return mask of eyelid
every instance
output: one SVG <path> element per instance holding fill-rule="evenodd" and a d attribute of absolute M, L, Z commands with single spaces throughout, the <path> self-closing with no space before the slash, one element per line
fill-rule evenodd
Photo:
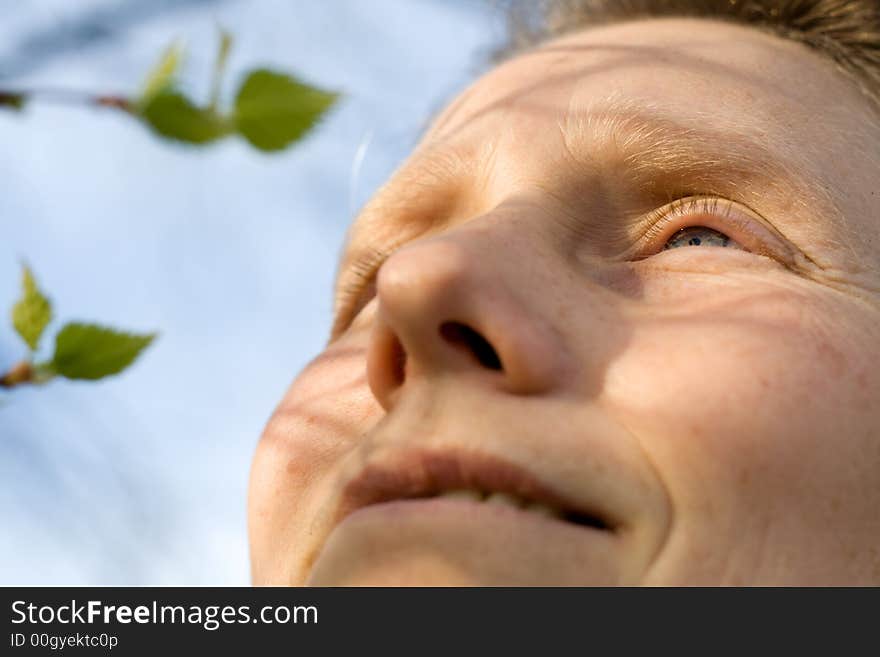
<path fill-rule="evenodd" d="M 752 253 L 772 258 L 793 269 L 797 261 L 793 249 L 777 230 L 757 213 L 743 205 L 722 197 L 710 196 L 691 196 L 678 199 L 652 212 L 646 217 L 645 222 L 649 227 L 627 256 L 636 259 L 643 259 L 660 252 L 665 241 L 684 228 L 699 226 L 704 226 L 727 234 Z"/>

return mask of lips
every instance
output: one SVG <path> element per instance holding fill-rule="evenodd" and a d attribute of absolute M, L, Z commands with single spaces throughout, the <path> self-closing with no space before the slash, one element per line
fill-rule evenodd
<path fill-rule="evenodd" d="M 520 508 L 525 512 L 535 512 L 555 520 L 591 530 L 614 531 L 618 524 L 605 510 L 569 499 L 539 479 L 523 467 L 491 455 L 470 451 L 428 451 L 423 450 L 403 453 L 376 463 L 369 463 L 344 485 L 333 525 L 337 525 L 349 515 L 362 508 L 389 502 L 422 499 L 436 497 L 456 498 L 469 503 L 498 503 Z"/>

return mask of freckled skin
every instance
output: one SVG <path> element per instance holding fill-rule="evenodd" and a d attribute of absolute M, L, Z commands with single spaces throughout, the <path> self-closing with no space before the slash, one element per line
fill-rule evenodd
<path fill-rule="evenodd" d="M 880 585 L 880 237 L 880 198 L 874 192 L 880 168 L 878 118 L 852 84 L 823 59 L 802 47 L 744 27 L 704 21 L 665 19 L 620 24 L 571 35 L 491 70 L 443 114 L 395 179 L 408 181 L 405 192 L 390 186 L 365 210 L 370 229 L 352 230 L 352 249 L 368 234 L 411 236 L 380 267 L 375 296 L 294 382 L 265 429 L 253 461 L 248 519 L 255 584 L 445 584 Z M 601 251 L 604 229 L 594 218 L 623 202 L 609 184 L 554 187 L 560 160 L 559 116 L 612 92 L 625 101 L 659 107 L 681 121 L 744 130 L 783 148 L 799 172 L 828 193 L 844 224 L 796 196 L 778 204 L 743 182 L 741 200 L 775 227 L 805 264 L 795 269 L 746 251 L 692 244 L 623 262 Z M 446 509 L 432 518 L 409 513 L 367 513 L 337 527 L 328 520 L 342 484 L 364 462 L 416 446 L 446 449 L 465 446 L 509 458 L 575 496 L 625 510 L 625 529 L 610 539 L 521 521 Z M 466 192 L 432 180 L 404 203 L 398 194 L 413 192 L 422 158 L 442 147 L 461 154 L 470 184 Z M 439 328 L 455 321 L 479 333 L 495 350 L 503 369 L 487 367 Z M 575 220 L 594 221 L 576 240 L 563 230 L 573 219 L 559 209 L 577 203 L 585 210 Z M 390 217 L 402 206 L 413 213 L 398 230 Z M 424 235 L 413 231 L 420 221 L 432 228 Z"/>

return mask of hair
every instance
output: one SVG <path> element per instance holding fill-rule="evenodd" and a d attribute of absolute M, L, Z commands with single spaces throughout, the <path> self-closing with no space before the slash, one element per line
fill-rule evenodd
<path fill-rule="evenodd" d="M 496 53 L 495 59 L 500 60 L 552 38 L 587 28 L 638 19 L 666 17 L 693 17 L 728 21 L 752 27 L 802 44 L 831 59 L 840 71 L 852 80 L 880 113 L 880 0 L 506 0 L 511 31 L 509 44 Z"/>

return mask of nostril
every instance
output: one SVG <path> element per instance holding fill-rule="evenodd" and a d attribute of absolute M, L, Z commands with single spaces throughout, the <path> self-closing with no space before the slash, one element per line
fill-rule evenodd
<path fill-rule="evenodd" d="M 395 386 L 400 386 L 405 382 L 406 374 L 407 354 L 402 344 L 395 338 L 391 345 L 391 373 L 393 382 Z"/>
<path fill-rule="evenodd" d="M 445 322 L 440 327 L 439 331 L 442 337 L 453 345 L 465 348 L 471 352 L 484 367 L 494 370 L 503 370 L 500 359 L 491 344 L 476 331 L 463 324 L 455 322 Z"/>

